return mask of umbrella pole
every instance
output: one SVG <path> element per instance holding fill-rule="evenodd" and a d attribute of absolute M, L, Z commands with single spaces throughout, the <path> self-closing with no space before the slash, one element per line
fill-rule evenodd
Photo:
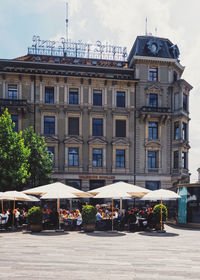
<path fill-rule="evenodd" d="M 122 212 L 122 197 L 120 197 L 120 216 Z"/>
<path fill-rule="evenodd" d="M 70 205 L 70 210 L 72 210 L 72 199 L 69 199 Z"/>
<path fill-rule="evenodd" d="M 162 199 L 161 201 L 161 230 L 163 230 L 163 223 L 162 210 Z"/>
<path fill-rule="evenodd" d="M 57 210 L 58 214 L 59 226 L 59 231 L 60 229 L 60 199 L 57 199 Z"/>
<path fill-rule="evenodd" d="M 14 198 L 13 205 L 13 229 L 14 227 L 14 218 L 15 212 L 14 214 L 15 206 L 15 200 Z"/>
<path fill-rule="evenodd" d="M 112 212 L 111 216 L 112 222 L 112 232 L 113 230 L 113 198 L 112 201 Z"/>
<path fill-rule="evenodd" d="M 3 209 L 3 198 L 1 202 L 2 210 L 2 214 L 4 212 Z"/>

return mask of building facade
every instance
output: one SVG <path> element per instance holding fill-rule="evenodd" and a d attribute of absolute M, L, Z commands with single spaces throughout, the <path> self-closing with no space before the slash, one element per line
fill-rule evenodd
<path fill-rule="evenodd" d="M 75 186 L 86 191 L 104 185 L 121 180 L 152 189 L 163 188 L 173 188 L 178 183 L 189 182 L 188 158 L 189 144 L 189 92 L 193 87 L 180 77 L 184 70 L 178 59 L 179 54 L 178 47 L 174 45 L 167 39 L 148 36 L 138 36 L 128 57 L 125 61 L 101 59 L 52 55 L 41 53 L 30 54 L 14 59 L 6 60 L 0 59 L 0 96 L 1 112 L 7 107 L 15 124 L 15 130 L 19 131 L 29 126 L 33 126 L 35 131 L 45 137 L 48 149 L 53 158 L 54 170 L 53 178 L 67 184 Z"/>

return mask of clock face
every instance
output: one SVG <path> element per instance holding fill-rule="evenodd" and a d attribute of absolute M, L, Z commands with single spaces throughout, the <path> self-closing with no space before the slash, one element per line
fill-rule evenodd
<path fill-rule="evenodd" d="M 162 44 L 160 40 L 156 38 L 154 38 L 150 39 L 147 43 L 147 46 L 150 53 L 154 55 L 158 55 L 158 54 L 161 49 Z"/>
<path fill-rule="evenodd" d="M 151 51 L 154 53 L 156 53 L 157 49 L 157 46 L 154 42 L 151 46 Z"/>

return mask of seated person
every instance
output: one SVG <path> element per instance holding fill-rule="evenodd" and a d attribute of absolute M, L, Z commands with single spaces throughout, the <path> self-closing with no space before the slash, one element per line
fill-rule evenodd
<path fill-rule="evenodd" d="M 103 220 L 102 216 L 100 212 L 101 212 L 100 208 L 97 212 L 96 217 L 96 226 L 97 230 L 103 230 L 104 227 Z"/>
<path fill-rule="evenodd" d="M 96 220 L 97 222 L 102 220 L 102 216 L 100 212 L 100 210 L 98 210 L 96 216 Z"/>
<path fill-rule="evenodd" d="M 69 218 L 73 219 L 74 217 L 74 211 L 72 210 L 70 210 L 70 212 L 68 216 L 68 218 Z"/>
<path fill-rule="evenodd" d="M 133 209 L 130 211 L 129 210 L 128 223 L 129 227 L 129 231 L 134 231 L 136 227 L 136 224 L 137 220 L 136 215 Z"/>
<path fill-rule="evenodd" d="M 5 226 L 7 224 L 8 220 L 8 214 L 7 213 L 3 211 L 0 215 L 0 221 L 1 225 Z"/>
<path fill-rule="evenodd" d="M 77 223 L 76 221 L 77 229 L 80 230 L 81 228 L 82 220 L 82 216 L 79 210 L 77 209 L 76 209 Z"/>

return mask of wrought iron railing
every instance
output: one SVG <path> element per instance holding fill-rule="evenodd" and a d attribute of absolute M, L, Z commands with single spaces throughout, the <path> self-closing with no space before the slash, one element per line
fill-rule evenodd
<path fill-rule="evenodd" d="M 27 100 L 23 99 L 0 99 L 0 106 L 9 106 L 7 107 L 12 106 L 27 106 Z"/>
<path fill-rule="evenodd" d="M 169 113 L 171 112 L 169 107 L 154 107 L 148 106 L 144 106 L 142 107 L 141 107 L 140 111 L 143 112 L 148 112 L 163 113 Z"/>

